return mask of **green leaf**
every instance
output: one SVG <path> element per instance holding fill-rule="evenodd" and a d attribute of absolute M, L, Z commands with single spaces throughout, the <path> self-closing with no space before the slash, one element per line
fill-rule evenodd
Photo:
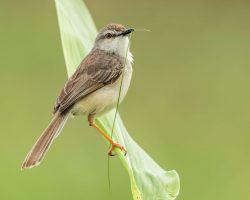
<path fill-rule="evenodd" d="M 170 171 L 165 171 L 133 140 L 127 131 L 118 113 L 114 129 L 114 139 L 124 146 L 128 150 L 128 154 L 125 157 L 120 150 L 116 150 L 116 151 L 130 178 L 132 195 L 134 200 L 174 200 L 178 195 L 180 186 L 178 174 L 174 170 Z M 83 58 L 91 50 L 97 31 L 88 9 L 81 0 L 55 0 L 58 17 L 63 49 L 68 75 L 71 76 Z M 97 119 L 98 125 L 110 135 L 112 128 L 115 112 L 114 108 L 111 112 Z"/>

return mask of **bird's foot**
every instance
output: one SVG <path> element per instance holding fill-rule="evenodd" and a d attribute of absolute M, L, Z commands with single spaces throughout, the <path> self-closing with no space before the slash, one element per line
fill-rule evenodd
<path fill-rule="evenodd" d="M 127 153 L 127 151 L 121 144 L 114 142 L 112 142 L 111 145 L 110 150 L 109 148 L 108 155 L 110 156 L 114 156 L 117 154 L 113 154 L 113 150 L 117 148 L 119 148 L 122 152 L 123 150 L 125 157 Z"/>

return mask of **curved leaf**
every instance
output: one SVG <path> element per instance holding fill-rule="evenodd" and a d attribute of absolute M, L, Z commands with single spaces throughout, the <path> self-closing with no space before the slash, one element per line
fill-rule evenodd
<path fill-rule="evenodd" d="M 115 140 L 124 145 L 128 152 L 127 156 L 124 156 L 120 150 L 115 150 L 118 155 L 129 175 L 131 183 L 131 189 L 134 200 L 174 200 L 178 195 L 180 186 L 179 177 L 176 171 L 165 171 L 133 140 L 127 131 L 118 113 L 114 129 L 114 136 Z M 84 56 L 91 50 L 97 31 L 90 14 L 84 3 L 80 0 L 55 0 L 59 23 L 63 49 L 68 76 L 72 75 L 78 65 Z M 115 114 L 115 110 L 112 110 L 111 112 L 97 119 L 98 125 L 110 135 L 111 135 L 111 131 Z"/>

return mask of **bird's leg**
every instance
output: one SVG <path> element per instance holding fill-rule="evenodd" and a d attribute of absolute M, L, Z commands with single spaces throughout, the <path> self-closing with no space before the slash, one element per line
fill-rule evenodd
<path fill-rule="evenodd" d="M 108 141 L 111 145 L 110 150 L 109 148 L 108 155 L 110 156 L 114 156 L 114 154 L 112 154 L 113 150 L 117 148 L 118 148 L 122 151 L 124 151 L 125 155 L 127 154 L 127 150 L 120 144 L 116 142 L 107 134 L 95 124 L 94 119 L 94 115 L 92 114 L 91 113 L 88 117 L 88 119 L 89 125 L 96 129 L 107 141 L 108 139 Z"/>

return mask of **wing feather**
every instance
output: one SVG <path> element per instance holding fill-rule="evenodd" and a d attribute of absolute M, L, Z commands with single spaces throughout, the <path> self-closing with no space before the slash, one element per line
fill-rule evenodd
<path fill-rule="evenodd" d="M 104 51 L 96 49 L 96 50 L 91 51 L 89 55 L 83 60 L 76 71 L 72 76 L 66 83 L 64 87 L 61 91 L 57 99 L 54 109 L 54 113 L 59 112 L 61 113 L 70 108 L 79 100 L 85 97 L 89 94 L 105 86 L 106 85 L 114 83 L 118 79 L 122 73 L 124 65 L 124 62 L 122 58 L 114 54 L 108 53 Z"/>

